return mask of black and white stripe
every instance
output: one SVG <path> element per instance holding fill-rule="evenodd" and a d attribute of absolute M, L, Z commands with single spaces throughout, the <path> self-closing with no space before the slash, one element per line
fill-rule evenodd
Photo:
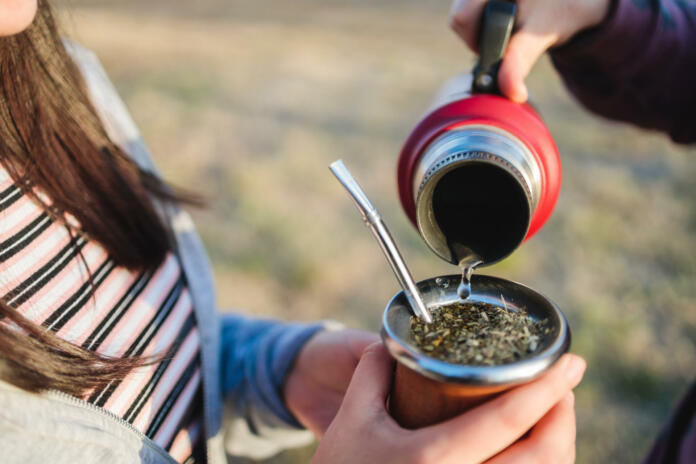
<path fill-rule="evenodd" d="M 29 244 L 43 233 L 53 222 L 47 213 L 42 213 L 18 232 L 0 244 L 0 262 L 4 262 L 21 251 Z"/>
<path fill-rule="evenodd" d="M 85 246 L 86 242 L 83 237 L 75 237 L 53 257 L 30 276 L 2 297 L 3 301 L 9 305 L 16 307 L 22 304 L 35 294 L 71 262 Z"/>
<path fill-rule="evenodd" d="M 82 284 L 77 291 L 70 296 L 66 301 L 41 324 L 49 329 L 57 332 L 66 324 L 70 321 L 73 316 L 84 306 L 110 274 L 114 270 L 116 266 L 112 259 L 107 258 L 97 269 L 92 276 L 92 282 L 88 281 Z"/>
<path fill-rule="evenodd" d="M 148 428 L 145 434 L 149 437 L 154 437 L 158 431 L 162 423 L 169 413 L 171 409 L 178 399 L 184 389 L 194 375 L 196 370 L 200 365 L 198 352 L 189 363 L 181 377 L 178 380 L 175 386 L 169 394 L 165 401 L 155 415 Z"/>
<path fill-rule="evenodd" d="M 124 316 L 133 300 L 137 298 L 150 281 L 153 275 L 153 271 L 146 271 L 139 274 L 138 278 L 133 283 L 115 306 L 107 315 L 85 341 L 82 345 L 83 348 L 91 350 L 97 350 L 122 317 Z"/>
<path fill-rule="evenodd" d="M 8 208 L 22 197 L 24 194 L 20 188 L 14 184 L 9 187 L 1 192 L 0 193 L 0 212 Z"/>
<path fill-rule="evenodd" d="M 171 363 L 173 357 L 168 357 L 160 363 L 155 372 L 146 385 L 141 391 L 123 416 L 124 420 L 131 422 L 135 419 L 144 405 L 150 397 L 167 369 Z M 173 347 L 176 349 L 181 345 L 188 335 L 195 328 L 195 318 L 190 314 L 178 335 Z M 197 354 L 194 359 L 198 358 Z"/>
<path fill-rule="evenodd" d="M 184 279 L 180 275 L 176 283 L 158 309 L 154 317 L 146 326 L 136 338 L 123 355 L 123 357 L 140 356 L 167 319 L 180 297 L 185 285 Z M 116 383 L 112 382 L 99 392 L 95 393 L 90 398 L 90 402 L 100 406 L 104 405 L 119 385 Z"/>

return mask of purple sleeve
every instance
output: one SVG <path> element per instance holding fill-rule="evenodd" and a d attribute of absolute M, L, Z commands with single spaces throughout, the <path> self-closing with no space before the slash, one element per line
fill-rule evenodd
<path fill-rule="evenodd" d="M 568 88 L 582 104 L 592 111 L 608 118 L 630 122 L 644 128 L 656 129 L 668 133 L 676 143 L 696 143 L 696 2 L 689 0 L 612 0 L 610 13 L 603 23 L 596 28 L 580 33 L 568 43 L 551 51 L 552 60 Z"/>
<path fill-rule="evenodd" d="M 671 419 L 656 440 L 650 453 L 644 460 L 642 464 L 691 464 L 696 463 L 696 383 L 693 383 L 673 413 Z"/>

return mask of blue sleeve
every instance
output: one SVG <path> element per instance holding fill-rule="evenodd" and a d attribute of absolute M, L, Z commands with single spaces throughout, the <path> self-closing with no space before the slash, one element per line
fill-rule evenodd
<path fill-rule="evenodd" d="M 268 428 L 301 428 L 301 426 L 287 409 L 282 396 L 282 390 L 286 377 L 299 351 L 311 337 L 323 328 L 323 324 L 312 324 L 286 323 L 274 320 L 257 319 L 237 314 L 223 315 L 221 320 L 220 367 L 223 398 L 232 402 L 235 415 L 244 419 L 252 433 L 259 433 Z"/>

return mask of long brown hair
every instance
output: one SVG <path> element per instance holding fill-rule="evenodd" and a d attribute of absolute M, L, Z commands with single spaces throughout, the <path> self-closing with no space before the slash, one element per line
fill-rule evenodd
<path fill-rule="evenodd" d="M 115 262 L 130 269 L 152 268 L 160 264 L 172 246 L 171 234 L 159 215 L 151 198 L 172 201 L 179 198 L 167 185 L 139 167 L 110 139 L 90 102 L 79 70 L 66 51 L 47 0 L 39 0 L 38 13 L 32 25 L 20 34 L 0 39 L 0 163 L 8 171 L 14 182 L 73 233 L 85 236 L 100 243 Z M 22 316 L 15 308 L 0 300 L 0 378 L 30 391 L 55 388 L 76 395 L 104 386 L 114 379 L 122 378 L 133 368 L 151 360 L 139 358 L 109 358 L 67 342 Z M 66 219 L 67 213 L 79 221 L 79 229 Z M 45 193 L 51 203 L 47 204 L 38 191 Z"/>

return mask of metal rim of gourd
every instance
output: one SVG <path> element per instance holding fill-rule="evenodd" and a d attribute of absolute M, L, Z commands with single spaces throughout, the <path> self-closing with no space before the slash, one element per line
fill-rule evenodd
<path fill-rule="evenodd" d="M 496 386 L 521 384 L 536 378 L 552 366 L 570 347 L 571 333 L 565 316 L 554 302 L 542 294 L 520 283 L 486 275 L 473 275 L 472 280 L 472 296 L 467 301 L 493 304 L 514 311 L 525 310 L 535 319 L 548 318 L 552 331 L 542 343 L 539 350 L 531 356 L 511 363 L 491 366 L 458 365 L 432 358 L 416 348 L 408 339 L 408 329 L 412 312 L 402 292 L 397 293 L 388 303 L 383 314 L 381 336 L 387 349 L 396 360 L 410 369 L 428 378 L 438 381 L 471 386 Z M 424 280 L 417 284 L 425 302 L 430 309 L 460 301 L 456 291 L 460 275 L 447 275 Z"/>

